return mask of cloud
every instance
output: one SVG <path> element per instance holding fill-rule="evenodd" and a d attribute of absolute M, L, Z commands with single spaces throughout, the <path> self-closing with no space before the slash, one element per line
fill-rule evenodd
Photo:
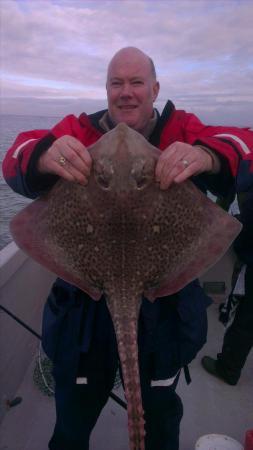
<path fill-rule="evenodd" d="M 105 104 L 105 82 L 107 65 L 113 53 L 123 46 L 134 45 L 146 51 L 154 60 L 162 87 L 159 102 L 161 107 L 169 96 L 176 102 L 177 106 L 206 112 L 217 111 L 242 111 L 244 119 L 249 122 L 248 114 L 253 114 L 252 74 L 253 70 L 252 57 L 253 28 L 252 26 L 253 2 L 240 0 L 157 1 L 142 0 L 108 1 L 74 1 L 55 0 L 31 1 L 1 0 L 2 28 L 2 45 L 1 49 L 2 63 L 2 97 L 13 99 L 11 103 L 15 109 L 14 97 L 26 98 L 29 103 L 34 97 L 46 103 L 62 99 L 62 104 L 68 100 L 70 106 L 78 103 L 79 99 L 86 99 L 87 104 Z M 8 103 L 2 101 L 4 111 Z"/>

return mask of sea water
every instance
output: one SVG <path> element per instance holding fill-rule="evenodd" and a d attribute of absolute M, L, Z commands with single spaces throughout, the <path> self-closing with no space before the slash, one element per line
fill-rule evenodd
<path fill-rule="evenodd" d="M 0 162 L 1 166 L 0 175 L 0 250 L 12 240 L 9 230 L 9 222 L 14 215 L 31 201 L 28 199 L 12 191 L 12 190 L 6 183 L 2 174 L 2 162 L 7 150 L 13 143 L 19 133 L 25 131 L 36 129 L 49 129 L 60 120 L 58 117 L 30 116 L 8 115 L 0 115 Z"/>

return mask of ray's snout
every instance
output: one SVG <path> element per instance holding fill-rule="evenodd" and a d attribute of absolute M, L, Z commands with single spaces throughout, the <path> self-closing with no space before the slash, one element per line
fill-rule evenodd
<path fill-rule="evenodd" d="M 94 177 L 97 184 L 102 190 L 110 191 L 116 188 L 118 195 L 123 195 L 129 193 L 129 191 L 142 190 L 152 183 L 154 179 L 154 160 L 146 160 L 142 158 L 135 159 L 130 165 L 129 162 L 119 160 L 113 164 L 112 160 L 104 157 L 103 159 L 97 160 L 94 167 Z"/>

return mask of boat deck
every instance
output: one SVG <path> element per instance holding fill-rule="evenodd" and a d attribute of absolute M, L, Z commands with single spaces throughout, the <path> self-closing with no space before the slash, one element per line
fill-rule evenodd
<path fill-rule="evenodd" d="M 235 439 L 243 445 L 246 430 L 253 428 L 253 353 L 250 354 L 240 380 L 237 386 L 230 386 L 206 373 L 202 368 L 200 362 L 201 356 L 207 354 L 214 357 L 220 349 L 224 332 L 222 324 L 218 320 L 218 304 L 214 303 L 209 309 L 209 330 L 207 343 L 190 367 L 192 383 L 187 387 L 183 374 L 181 375 L 178 390 L 184 404 L 184 415 L 181 428 L 180 450 L 194 450 L 196 441 L 200 436 L 211 433 L 225 434 Z M 35 356 L 32 361 L 15 395 L 22 397 L 23 401 L 18 405 L 9 409 L 4 418 L 1 427 L 0 450 L 46 450 L 48 440 L 52 432 L 55 419 L 54 404 L 52 397 L 48 397 L 40 392 L 33 382 L 33 374 L 35 362 Z M 127 419 L 125 410 L 120 406 L 110 399 L 103 411 L 92 435 L 90 450 L 128 450 Z M 120 387 L 115 393 L 124 398 Z"/>

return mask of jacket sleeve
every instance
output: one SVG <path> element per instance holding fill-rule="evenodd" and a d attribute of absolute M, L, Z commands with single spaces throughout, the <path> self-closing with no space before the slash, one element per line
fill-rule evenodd
<path fill-rule="evenodd" d="M 76 137 L 81 140 L 84 134 L 77 118 L 72 115 L 68 115 L 51 130 L 36 130 L 20 133 L 14 143 L 7 152 L 2 165 L 3 175 L 6 181 L 15 192 L 30 198 L 35 198 L 52 187 L 54 183 L 58 180 L 57 176 L 49 174 L 40 174 L 37 170 L 37 162 L 42 153 L 48 149 L 56 139 L 64 135 L 70 135 Z"/>
<path fill-rule="evenodd" d="M 26 176 L 27 170 L 28 165 L 32 154 L 36 146 L 40 141 L 43 138 L 48 134 L 48 130 L 34 130 L 20 133 L 17 137 L 13 144 L 7 152 L 3 161 L 2 167 L 3 175 L 8 185 L 16 192 L 22 195 L 26 196 L 30 198 L 34 198 L 37 196 L 35 192 L 31 192 L 27 184 Z"/>
<path fill-rule="evenodd" d="M 184 127 L 185 141 L 193 145 L 202 145 L 213 151 L 219 157 L 221 164 L 221 171 L 220 176 L 212 175 L 208 177 L 209 184 L 213 185 L 213 192 L 218 185 L 218 192 L 215 194 L 227 195 L 229 190 L 233 189 L 235 193 L 241 190 L 245 190 L 245 186 L 253 186 L 253 132 L 250 128 L 245 128 L 218 126 L 206 126 L 193 114 L 186 113 Z"/>
<path fill-rule="evenodd" d="M 199 144 L 205 146 L 215 152 L 218 156 L 227 161 L 232 175 L 236 176 L 240 160 L 248 158 L 252 153 L 253 149 L 253 131 L 248 128 L 229 127 L 221 126 L 205 126 L 195 115 L 186 113 L 184 129 L 186 140 L 193 145 Z"/>
<path fill-rule="evenodd" d="M 241 183 L 252 185 L 253 167 L 253 130 L 249 128 L 244 128 L 224 126 L 208 126 L 202 123 L 194 114 L 179 110 L 174 109 L 169 118 L 163 127 L 160 138 L 159 148 L 163 150 L 176 141 L 183 142 L 193 145 L 198 145 L 208 149 L 219 158 L 221 168 L 218 174 L 208 174 L 207 172 L 195 178 L 200 178 L 200 184 L 213 193 L 218 196 L 226 197 L 228 195 L 232 197 L 236 192 L 238 187 L 237 175 L 243 173 L 243 181 L 241 176 Z"/>

